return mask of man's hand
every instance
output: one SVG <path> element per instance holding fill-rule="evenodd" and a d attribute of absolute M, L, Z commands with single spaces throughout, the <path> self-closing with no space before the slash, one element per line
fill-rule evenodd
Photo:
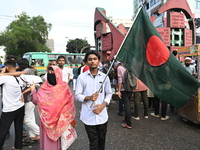
<path fill-rule="evenodd" d="M 95 101 L 96 101 L 99 95 L 97 92 L 95 93 L 90 96 L 90 100 Z"/>
<path fill-rule="evenodd" d="M 121 100 L 122 99 L 122 95 L 120 91 L 118 91 L 118 96 Z"/>
<path fill-rule="evenodd" d="M 106 107 L 107 103 L 105 102 L 102 104 L 98 104 L 93 106 L 93 107 L 97 107 L 93 110 L 93 113 L 98 114 L 100 114 L 105 107 Z"/>
<path fill-rule="evenodd" d="M 30 87 L 31 91 L 35 90 L 36 86 L 36 85 L 33 81 L 33 83 Z"/>
<path fill-rule="evenodd" d="M 4 73 L 0 73 L 0 76 L 4 76 L 5 74 Z"/>
<path fill-rule="evenodd" d="M 94 102 L 95 101 L 96 101 L 99 95 L 98 92 L 96 92 L 90 96 L 86 96 L 84 100 L 86 101 L 91 100 Z"/>
<path fill-rule="evenodd" d="M 31 91 L 31 88 L 30 87 L 28 88 L 22 92 L 24 93 L 22 94 L 25 94 L 30 91 Z"/>
<path fill-rule="evenodd" d="M 4 76 L 5 74 L 4 73 L 8 70 L 6 68 L 8 67 L 5 67 L 1 69 L 0 76 Z"/>

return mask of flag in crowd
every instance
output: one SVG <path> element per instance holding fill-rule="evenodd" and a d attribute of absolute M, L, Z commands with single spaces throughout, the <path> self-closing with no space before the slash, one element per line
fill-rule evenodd
<path fill-rule="evenodd" d="M 129 31 L 129 32 L 121 46 L 117 59 L 123 63 L 125 67 L 134 73 L 140 80 L 144 82 L 155 95 L 162 100 L 170 104 L 176 108 L 180 108 L 189 100 L 192 95 L 198 88 L 200 84 L 181 64 L 170 52 L 163 42 L 161 37 L 151 22 L 146 13 L 142 8 Z"/>

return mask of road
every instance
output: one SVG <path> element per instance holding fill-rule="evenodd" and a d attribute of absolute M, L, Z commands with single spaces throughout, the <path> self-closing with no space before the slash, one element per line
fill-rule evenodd
<path fill-rule="evenodd" d="M 132 119 L 133 129 L 126 129 L 121 127 L 123 117 L 117 116 L 118 108 L 118 102 L 115 98 L 111 103 L 108 110 L 109 115 L 108 128 L 106 142 L 106 150 L 200 150 L 200 126 L 190 122 L 184 122 L 178 114 L 172 114 L 168 109 L 167 114 L 170 118 L 168 119 L 170 120 L 162 121 L 158 118 L 151 117 L 150 115 L 148 119 L 142 118 L 143 110 L 143 105 L 141 105 L 140 116 L 141 119 L 139 121 Z M 79 119 L 80 102 L 75 101 L 75 103 L 77 110 L 76 120 L 77 122 L 76 128 L 78 136 L 77 140 L 70 146 L 69 150 L 89 150 L 89 144 L 88 140 L 83 124 Z M 13 126 L 12 124 L 11 130 L 11 134 L 4 144 L 5 150 L 10 150 L 13 145 L 14 139 L 14 135 Z M 30 146 L 23 147 L 23 150 L 39 150 L 39 142 Z M 39 120 L 37 115 L 37 117 L 37 123 Z"/>

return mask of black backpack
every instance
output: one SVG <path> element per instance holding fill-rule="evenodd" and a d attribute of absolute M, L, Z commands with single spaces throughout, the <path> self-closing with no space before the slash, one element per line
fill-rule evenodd
<path fill-rule="evenodd" d="M 130 71 L 127 69 L 126 70 L 124 74 L 124 83 L 123 84 L 125 91 L 130 92 L 134 92 L 136 88 L 137 84 L 137 80 L 135 75 Z"/>

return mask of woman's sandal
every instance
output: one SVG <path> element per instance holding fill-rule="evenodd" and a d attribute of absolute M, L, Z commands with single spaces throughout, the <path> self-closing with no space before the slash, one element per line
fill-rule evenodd
<path fill-rule="evenodd" d="M 123 123 L 122 126 L 124 128 L 132 129 L 132 127 L 127 125 L 128 124 Z"/>

